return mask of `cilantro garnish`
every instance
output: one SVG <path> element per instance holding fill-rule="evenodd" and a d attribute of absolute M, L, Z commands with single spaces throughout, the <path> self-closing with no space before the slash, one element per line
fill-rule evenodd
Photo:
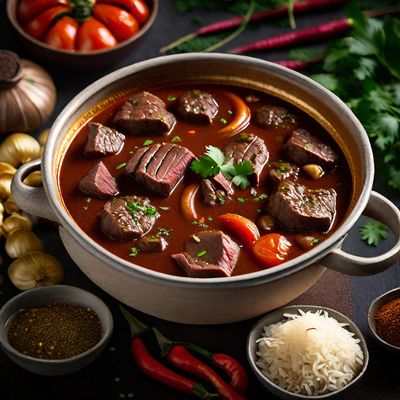
<path fill-rule="evenodd" d="M 177 143 L 182 141 L 182 139 L 178 136 L 174 136 L 171 140 L 172 143 Z"/>
<path fill-rule="evenodd" d="M 125 162 L 123 162 L 119 164 L 114 168 L 117 170 L 118 170 L 126 166 L 128 164 Z"/>
<path fill-rule="evenodd" d="M 382 239 L 386 239 L 388 235 L 388 229 L 386 225 L 380 222 L 376 221 L 369 221 L 365 223 L 360 227 L 360 233 L 361 239 L 371 246 L 377 246 Z"/>
<path fill-rule="evenodd" d="M 136 256 L 138 254 L 139 250 L 138 248 L 134 247 L 133 247 L 130 249 L 129 256 Z"/>
<path fill-rule="evenodd" d="M 138 204 L 135 202 L 129 202 L 126 204 L 126 208 L 130 211 L 130 213 L 135 216 L 138 211 L 142 213 L 143 215 L 148 216 L 154 216 L 158 214 L 158 213 L 155 207 L 151 206 L 142 206 Z"/>
<path fill-rule="evenodd" d="M 145 140 L 142 146 L 145 147 L 149 146 L 149 145 L 153 144 L 153 140 L 149 139 L 148 139 L 146 140 Z"/>
<path fill-rule="evenodd" d="M 199 251 L 196 255 L 198 257 L 202 257 L 208 252 L 205 250 L 201 250 L 203 251 Z"/>
<path fill-rule="evenodd" d="M 237 164 L 234 164 L 232 159 L 227 159 L 223 153 L 219 148 L 212 146 L 206 146 L 206 151 L 204 155 L 192 162 L 190 167 L 192 171 L 200 175 L 204 178 L 210 177 L 222 172 L 227 179 L 232 181 L 237 186 L 244 189 L 250 185 L 247 176 L 251 175 L 254 171 L 252 164 L 248 161 Z"/>

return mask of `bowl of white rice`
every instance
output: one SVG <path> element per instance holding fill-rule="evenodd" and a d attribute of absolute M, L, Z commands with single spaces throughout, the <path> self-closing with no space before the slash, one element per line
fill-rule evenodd
<path fill-rule="evenodd" d="M 356 325 L 346 316 L 332 309 L 324 307 L 304 305 L 294 305 L 278 309 L 262 317 L 251 330 L 248 339 L 247 354 L 251 368 L 259 380 L 268 390 L 281 399 L 323 399 L 335 396 L 354 385 L 362 376 L 368 367 L 369 355 L 365 339 Z"/>

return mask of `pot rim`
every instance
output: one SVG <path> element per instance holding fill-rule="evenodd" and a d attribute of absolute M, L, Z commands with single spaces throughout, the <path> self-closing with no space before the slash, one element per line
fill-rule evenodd
<path fill-rule="evenodd" d="M 79 243 L 83 244 L 88 251 L 96 257 L 100 257 L 112 267 L 139 278 L 158 282 L 162 281 L 165 285 L 190 287 L 197 289 L 213 288 L 217 285 L 222 288 L 252 286 L 279 279 L 292 274 L 316 262 L 337 247 L 360 216 L 367 204 L 372 188 L 374 172 L 373 154 L 368 137 L 361 123 L 341 99 L 318 83 L 298 72 L 293 71 L 274 63 L 246 56 L 217 53 L 210 54 L 196 53 L 187 53 L 154 58 L 130 65 L 115 71 L 94 82 L 74 97 L 64 108 L 53 124 L 46 144 L 42 162 L 43 186 L 51 206 L 61 226 Z M 365 153 L 362 161 L 364 165 L 365 175 L 362 192 L 350 213 L 334 233 L 315 248 L 291 260 L 273 268 L 247 274 L 224 278 L 195 278 L 175 276 L 151 270 L 132 263 L 116 256 L 101 246 L 82 230 L 77 228 L 75 222 L 60 202 L 57 182 L 53 180 L 52 162 L 56 152 L 55 143 L 58 135 L 68 123 L 68 117 L 95 93 L 116 81 L 149 68 L 161 68 L 167 64 L 173 64 L 179 62 L 187 63 L 206 60 L 244 64 L 254 68 L 268 69 L 285 77 L 299 82 L 310 90 L 317 91 L 325 100 L 331 102 L 343 116 L 350 120 L 358 132 L 360 146 L 364 147 Z"/>

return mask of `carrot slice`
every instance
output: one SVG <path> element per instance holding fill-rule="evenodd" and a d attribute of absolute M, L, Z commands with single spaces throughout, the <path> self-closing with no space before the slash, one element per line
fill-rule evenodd
<path fill-rule="evenodd" d="M 186 186 L 183 192 L 181 199 L 181 207 L 183 215 L 189 220 L 197 220 L 198 216 L 194 206 L 194 202 L 196 194 L 199 188 L 199 184 L 191 184 L 187 186 Z"/>
<path fill-rule="evenodd" d="M 272 267 L 280 264 L 284 262 L 288 255 L 290 249 L 292 245 L 285 236 L 276 233 L 272 233 L 263 236 L 258 239 L 254 244 L 252 250 L 255 257 L 259 264 L 265 267 Z"/>
<path fill-rule="evenodd" d="M 250 122 L 251 114 L 249 107 L 246 104 L 240 97 L 232 93 L 227 92 L 226 95 L 232 103 L 233 109 L 234 117 L 230 124 L 223 128 L 218 131 L 218 133 L 228 136 L 232 136 L 246 128 Z"/>
<path fill-rule="evenodd" d="M 236 214 L 228 214 L 219 215 L 218 219 L 222 224 L 225 227 L 234 233 L 237 238 L 247 247 L 251 247 L 256 240 L 260 237 L 259 231 L 256 225 L 250 220 L 240 215 Z"/>

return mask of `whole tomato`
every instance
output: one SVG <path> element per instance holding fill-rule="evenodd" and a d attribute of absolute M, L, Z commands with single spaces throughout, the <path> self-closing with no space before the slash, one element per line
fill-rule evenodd
<path fill-rule="evenodd" d="M 150 15 L 150 11 L 144 0 L 21 0 L 18 5 L 17 14 L 18 19 L 25 31 L 34 38 L 41 40 L 50 46 L 63 50 L 92 51 L 113 47 L 135 35 L 139 30 L 141 25 L 147 21 Z"/>

